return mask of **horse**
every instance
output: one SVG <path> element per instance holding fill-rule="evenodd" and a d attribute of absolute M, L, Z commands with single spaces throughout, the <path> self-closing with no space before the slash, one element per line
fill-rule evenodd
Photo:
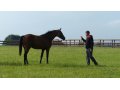
<path fill-rule="evenodd" d="M 49 52 L 52 45 L 52 42 L 55 37 L 58 37 L 62 39 L 63 40 L 65 40 L 65 36 L 63 34 L 61 30 L 61 27 L 60 29 L 49 31 L 46 33 L 39 36 L 33 35 L 34 34 L 29 34 L 22 36 L 21 36 L 19 44 L 19 54 L 21 57 L 22 51 L 22 46 L 24 49 L 24 65 L 29 64 L 28 62 L 27 55 L 30 49 L 30 48 L 37 49 L 41 49 L 42 50 L 40 58 L 40 65 L 42 62 L 42 60 L 45 49 L 46 51 L 46 62 L 48 65 Z"/>

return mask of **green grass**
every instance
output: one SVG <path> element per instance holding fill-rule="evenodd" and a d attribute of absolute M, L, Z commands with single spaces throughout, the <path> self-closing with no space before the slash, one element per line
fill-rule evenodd
<path fill-rule="evenodd" d="M 42 64 L 39 64 L 39 62 L 41 50 L 39 50 L 31 49 L 28 56 L 29 64 L 30 65 L 25 66 L 23 63 L 23 53 L 21 57 L 18 54 L 18 47 L 16 46 L 0 46 L 0 77 L 3 78 L 115 78 L 120 77 L 120 49 L 118 48 L 103 48 L 95 47 L 94 50 L 94 55 L 99 63 L 101 65 L 97 66 L 93 66 L 95 65 L 91 62 L 91 65 L 89 66 L 86 65 L 85 54 L 85 49 L 81 47 L 52 47 L 50 53 L 49 64 L 46 64 L 46 58 L 44 54 L 44 56 Z"/>

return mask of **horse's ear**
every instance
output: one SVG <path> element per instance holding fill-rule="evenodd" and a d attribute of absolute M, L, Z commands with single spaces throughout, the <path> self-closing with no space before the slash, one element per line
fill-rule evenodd
<path fill-rule="evenodd" d="M 59 30 L 61 31 L 61 27 Z"/>

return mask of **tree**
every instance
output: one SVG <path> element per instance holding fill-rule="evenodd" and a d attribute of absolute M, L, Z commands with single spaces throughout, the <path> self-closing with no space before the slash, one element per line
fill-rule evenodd
<path fill-rule="evenodd" d="M 18 35 L 10 34 L 12 35 L 8 35 L 5 39 L 3 45 L 18 45 L 20 38 L 20 36 Z"/>

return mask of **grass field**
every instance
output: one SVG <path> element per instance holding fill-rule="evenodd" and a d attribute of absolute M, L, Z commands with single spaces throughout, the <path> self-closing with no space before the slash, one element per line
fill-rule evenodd
<path fill-rule="evenodd" d="M 120 49 L 118 48 L 103 48 L 95 47 L 94 54 L 94 55 L 99 63 L 101 65 L 97 66 L 93 66 L 95 65 L 91 62 L 91 65 L 89 66 L 86 65 L 85 56 L 85 49 L 81 47 L 52 47 L 50 53 L 49 64 L 46 64 L 46 58 L 44 54 L 44 56 L 42 64 L 39 64 L 40 55 L 41 51 L 39 50 L 31 49 L 29 55 L 28 54 L 29 65 L 25 66 L 24 67 L 23 60 L 23 53 L 21 57 L 18 54 L 18 47 L 16 46 L 0 46 L 0 77 L 3 78 L 115 78 L 120 77 Z"/>

